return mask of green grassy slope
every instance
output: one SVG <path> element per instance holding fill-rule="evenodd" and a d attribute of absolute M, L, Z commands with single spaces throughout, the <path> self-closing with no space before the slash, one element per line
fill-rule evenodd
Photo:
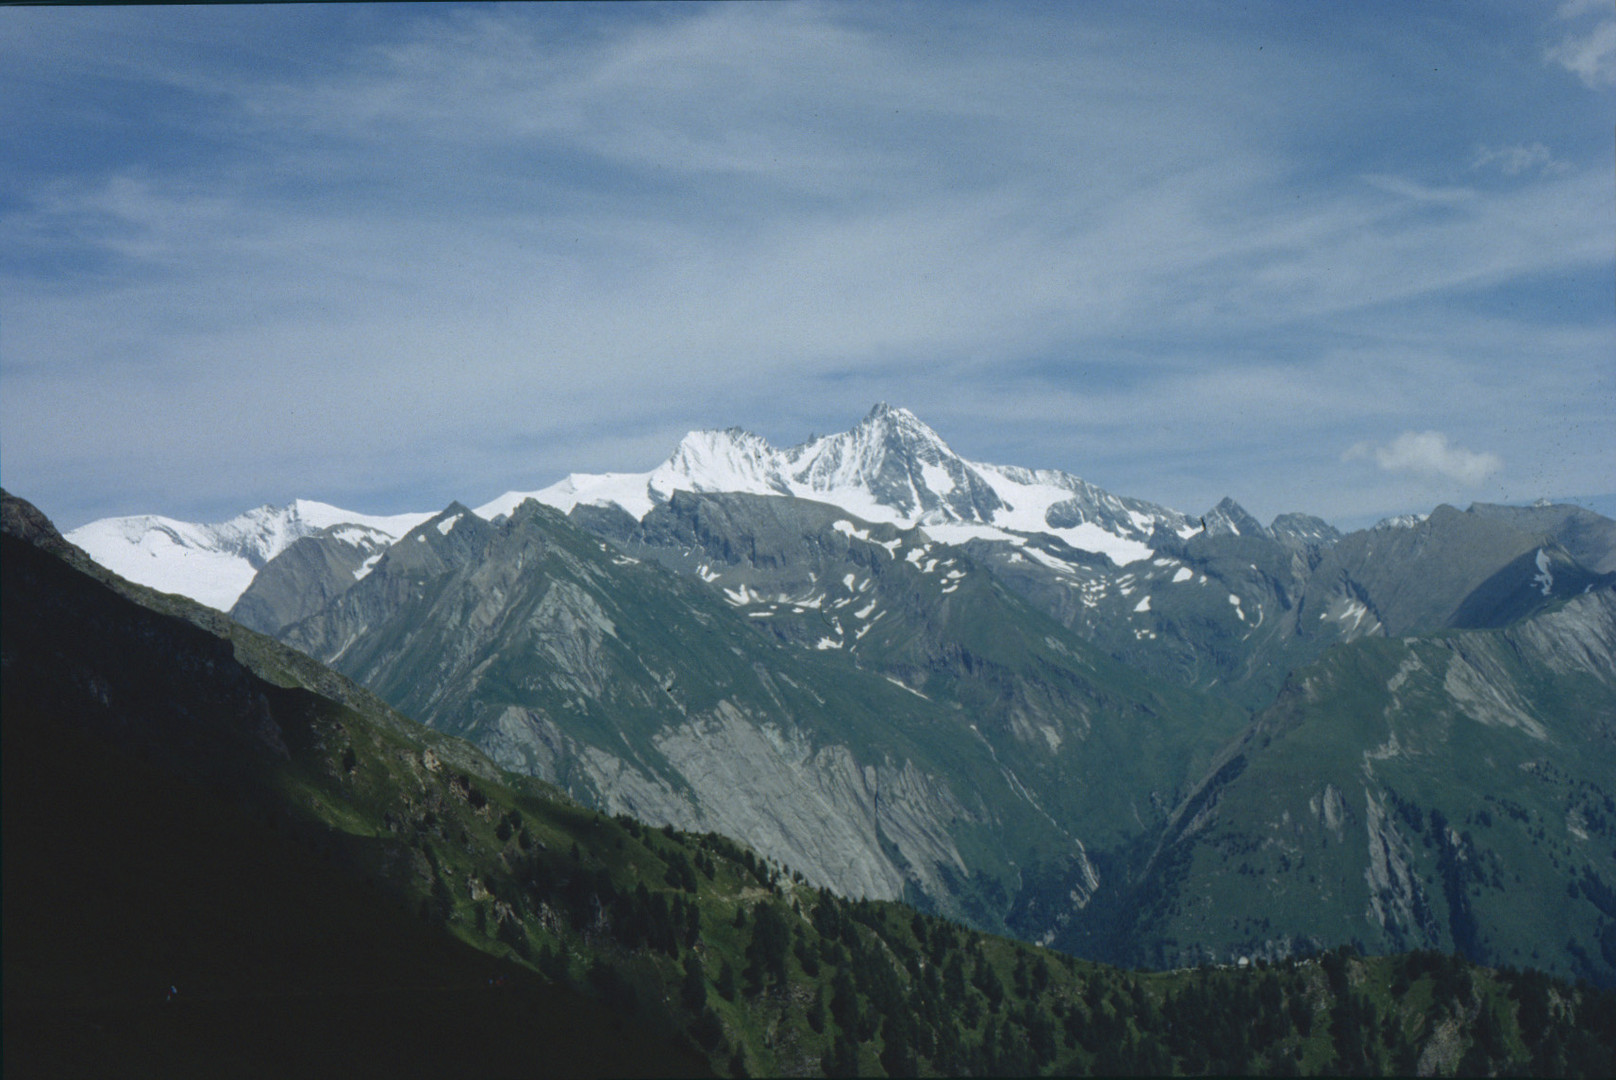
<path fill-rule="evenodd" d="M 1376 953 L 1419 947 L 1460 951 L 1477 961 L 1539 967 L 1608 984 L 1616 980 L 1616 758 L 1616 678 L 1608 667 L 1611 597 L 1591 593 L 1506 630 L 1456 632 L 1410 639 L 1367 639 L 1335 649 L 1295 674 L 1282 695 L 1225 754 L 1213 776 L 1180 809 L 1155 858 L 1131 931 L 1150 962 L 1179 962 L 1190 957 L 1279 954 L 1301 942 L 1357 941 Z"/>

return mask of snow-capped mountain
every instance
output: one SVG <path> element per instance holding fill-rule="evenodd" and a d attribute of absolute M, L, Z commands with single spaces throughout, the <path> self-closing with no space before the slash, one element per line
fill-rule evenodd
<path fill-rule="evenodd" d="M 1145 501 L 1115 496 L 1065 472 L 990 465 L 964 460 L 908 409 L 877 404 L 854 429 L 779 450 L 757 435 L 736 428 L 692 432 L 683 439 L 668 460 L 648 473 L 574 474 L 540 491 L 507 493 L 475 510 L 490 521 L 511 511 L 529 497 L 567 512 L 577 505 L 617 505 L 638 520 L 677 491 L 793 496 L 831 504 L 867 521 L 922 527 L 938 542 L 957 543 L 973 539 L 1009 539 L 1011 532 L 1052 534 L 1077 549 L 1105 554 L 1121 566 L 1150 556 L 1149 539 L 1158 526 L 1185 536 L 1194 530 L 1183 514 Z"/>
<path fill-rule="evenodd" d="M 361 514 L 301 498 L 283 507 L 261 506 L 220 524 L 195 524 L 154 515 L 101 519 L 69 532 L 66 537 L 103 566 L 130 580 L 164 591 L 179 593 L 222 611 L 230 608 L 253 581 L 260 568 L 300 538 L 326 531 L 335 541 L 370 549 L 386 546 L 432 515 L 428 513 L 379 516 Z"/>

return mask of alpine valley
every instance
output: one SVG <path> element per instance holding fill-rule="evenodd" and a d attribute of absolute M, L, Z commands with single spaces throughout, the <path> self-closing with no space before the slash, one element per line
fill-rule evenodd
<path fill-rule="evenodd" d="M 1089 960 L 1149 968 L 1287 961 L 1344 946 L 1372 956 L 1424 950 L 1616 987 L 1616 522 L 1572 505 L 1442 507 L 1347 535 L 1301 512 L 1262 525 L 1231 499 L 1195 516 L 1108 492 L 1067 473 L 967 462 L 908 410 L 878 404 L 853 430 L 781 450 L 740 429 L 693 432 L 651 473 L 571 476 L 545 489 L 414 514 L 375 518 L 304 500 L 207 526 L 150 517 L 94 521 L 65 537 L 122 578 L 197 601 L 333 670 L 327 677 L 471 747 L 482 775 L 535 784 L 576 805 L 678 834 L 729 837 L 820 896 L 906 903 L 924 913 Z"/>

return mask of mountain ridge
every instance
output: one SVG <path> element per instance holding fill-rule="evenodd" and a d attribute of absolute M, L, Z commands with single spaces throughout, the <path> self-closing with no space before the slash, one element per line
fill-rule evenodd
<path fill-rule="evenodd" d="M 1508 969 L 1496 973 L 1431 951 L 1371 959 L 1342 948 L 1311 958 L 1152 973 L 1107 968 L 969 930 L 896 904 L 843 901 L 722 837 L 692 835 L 584 810 L 534 781 L 504 772 L 470 746 L 396 716 L 335 674 L 195 604 L 115 578 L 64 541 L 37 512 L 3 492 L 5 605 L 0 607 L 5 785 L 6 1070 L 23 1075 L 489 1074 L 494 1075 L 773 1075 L 1343 1073 L 1609 1075 L 1616 1050 L 1616 995 Z M 309 687 L 346 687 L 353 708 Z"/>
<path fill-rule="evenodd" d="M 974 539 L 1004 540 L 1019 534 L 1046 534 L 1123 566 L 1149 557 L 1154 535 L 1186 537 L 1200 527 L 1187 514 L 1140 499 L 1115 495 L 1066 471 L 968 462 L 911 411 L 880 402 L 850 431 L 812 438 L 782 450 L 742 428 L 690 431 L 662 464 L 645 473 L 574 474 L 536 491 L 512 490 L 475 508 L 485 520 L 510 512 L 529 496 L 567 513 L 576 505 L 618 505 L 638 520 L 677 490 L 792 496 L 831 503 L 865 520 L 924 527 L 940 542 L 962 543 Z M 179 592 L 219 610 L 228 610 L 246 593 L 259 569 L 297 540 L 325 532 L 328 562 L 361 562 L 430 516 L 431 511 L 373 516 L 299 498 L 283 507 L 263 506 L 222 523 L 198 524 L 152 515 L 99 519 L 71 531 L 69 539 L 127 578 L 167 591 Z"/>

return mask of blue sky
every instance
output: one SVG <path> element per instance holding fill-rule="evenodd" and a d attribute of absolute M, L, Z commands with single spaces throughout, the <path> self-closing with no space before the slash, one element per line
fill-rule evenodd
<path fill-rule="evenodd" d="M 375 513 L 479 502 L 579 471 L 649 470 L 693 427 L 743 425 L 782 445 L 852 426 L 876 399 L 909 406 L 969 459 L 1068 470 L 1112 490 L 1198 513 L 1229 494 L 1262 518 L 1303 509 L 1347 527 L 1445 502 L 1577 499 L 1616 512 L 1616 16 L 1607 3 L 1471 3 L 290 6 L 0 9 L 0 480 L 69 528 L 99 516 L 150 511 L 203 521 L 302 496 Z"/>

